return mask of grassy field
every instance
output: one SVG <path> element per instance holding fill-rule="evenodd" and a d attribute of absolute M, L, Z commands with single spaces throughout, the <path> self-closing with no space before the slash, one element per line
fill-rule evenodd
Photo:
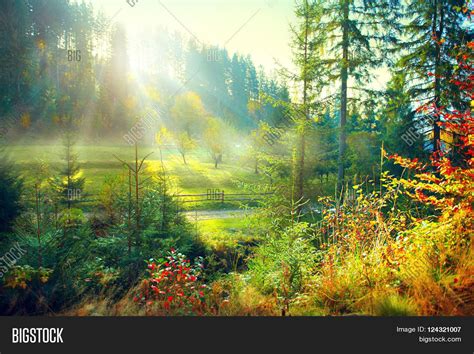
<path fill-rule="evenodd" d="M 263 177 L 254 174 L 252 169 L 241 165 L 237 157 L 225 157 L 223 163 L 216 169 L 205 150 L 197 150 L 187 155 L 187 164 L 184 164 L 180 155 L 175 149 L 163 150 L 163 159 L 167 173 L 171 180 L 173 188 L 170 193 L 177 194 L 205 194 L 208 189 L 215 189 L 224 190 L 225 194 L 240 193 L 246 193 L 241 184 L 254 182 Z M 134 148 L 126 146 L 77 146 L 76 150 L 81 168 L 86 179 L 85 193 L 92 199 L 99 193 L 107 177 L 126 174 L 121 162 L 116 157 L 126 161 L 132 161 L 134 157 Z M 44 161 L 49 165 L 53 173 L 61 168 L 63 163 L 62 158 L 63 147 L 59 145 L 19 145 L 15 146 L 9 146 L 6 152 L 17 164 L 26 177 L 29 173 L 33 161 Z M 139 158 L 151 153 L 153 154 L 146 161 L 146 174 L 156 174 L 161 170 L 160 155 L 158 148 L 146 147 L 139 150 Z M 238 208 L 239 203 L 204 202 L 206 203 L 183 203 L 183 209 L 200 209 L 209 210 Z"/>
<path fill-rule="evenodd" d="M 235 217 L 221 218 L 218 216 L 204 220 L 193 221 L 192 218 L 189 218 L 191 222 L 195 225 L 197 233 L 201 239 L 205 244 L 213 249 L 233 248 L 240 242 L 246 242 L 254 240 L 257 236 L 255 234 L 255 230 L 251 229 L 250 219 L 244 215 L 234 216 Z"/>
<path fill-rule="evenodd" d="M 177 150 L 163 150 L 163 159 L 167 173 L 171 180 L 173 187 L 171 193 L 182 194 L 206 194 L 208 189 L 215 189 L 224 190 L 226 194 L 239 193 L 246 193 L 241 184 L 255 182 L 261 177 L 254 174 L 251 168 L 242 167 L 237 158 L 226 158 L 217 170 L 205 151 L 196 151 L 187 155 L 187 165 L 184 164 Z M 183 203 L 182 208 L 186 213 L 187 218 L 196 227 L 196 232 L 204 243 L 209 247 L 216 250 L 237 246 L 239 242 L 252 241 L 255 233 L 251 231 L 249 219 L 244 212 L 237 210 L 242 202 L 205 202 L 197 203 Z M 87 200 L 94 200 L 101 189 L 107 177 L 127 174 L 121 163 L 115 156 L 127 162 L 134 160 L 134 151 L 132 147 L 116 146 L 77 146 L 76 150 L 81 168 L 86 179 L 85 191 Z M 7 151 L 11 159 L 15 161 L 25 176 L 31 176 L 31 166 L 33 162 L 41 160 L 49 165 L 52 173 L 59 171 L 63 163 L 61 154 L 63 150 L 63 146 L 47 145 L 33 145 L 29 146 L 10 146 Z M 152 152 L 146 164 L 146 173 L 152 175 L 161 171 L 160 153 L 156 148 L 142 148 L 139 152 L 140 158 Z M 81 209 L 90 212 L 95 209 L 94 202 L 82 202 Z M 207 199 L 203 197 L 181 199 Z M 195 217 L 194 210 L 199 210 Z"/>

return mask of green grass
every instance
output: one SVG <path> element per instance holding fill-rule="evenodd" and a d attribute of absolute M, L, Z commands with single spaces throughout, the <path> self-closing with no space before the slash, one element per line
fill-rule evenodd
<path fill-rule="evenodd" d="M 226 195 L 238 193 L 249 193 L 240 185 L 261 181 L 265 177 L 261 175 L 254 175 L 253 166 L 243 166 L 237 157 L 225 156 L 222 164 L 216 169 L 207 152 L 203 149 L 196 149 L 187 156 L 187 164 L 185 165 L 178 151 L 174 149 L 163 149 L 163 158 L 167 174 L 172 182 L 171 194 L 206 194 L 208 189 L 215 189 L 224 190 Z M 90 199 L 94 199 L 99 193 L 107 176 L 126 175 L 126 171 L 115 156 L 125 161 L 132 162 L 134 158 L 134 148 L 127 146 L 92 146 L 78 145 L 76 149 L 86 182 L 84 194 Z M 28 171 L 35 160 L 42 160 L 50 164 L 52 173 L 59 171 L 64 162 L 62 160 L 63 147 L 59 145 L 11 145 L 6 150 L 17 163 L 25 175 L 32 175 Z M 227 197 L 225 203 L 208 201 L 195 203 L 183 203 L 183 210 L 203 210 L 236 209 L 240 207 L 242 202 L 238 201 L 229 202 L 230 199 L 239 197 Z M 151 153 L 146 163 L 146 174 L 157 174 L 161 169 L 160 154 L 158 148 L 148 147 L 140 147 L 139 152 L 139 158 Z M 314 195 L 326 195 L 323 191 L 310 189 L 309 194 Z M 243 202 L 245 205 L 256 206 L 256 202 Z M 189 197 L 185 199 L 206 199 L 206 196 L 193 198 Z"/>
<path fill-rule="evenodd" d="M 184 164 L 177 150 L 164 150 L 163 156 L 166 172 L 171 181 L 172 188 L 170 192 L 174 194 L 206 194 L 208 189 L 215 189 L 224 190 L 225 194 L 240 193 L 247 193 L 240 185 L 257 181 L 261 176 L 255 175 L 251 167 L 241 166 L 237 158 L 225 157 L 224 161 L 216 169 L 205 150 L 197 150 L 187 156 L 187 165 Z M 84 193 L 88 201 L 82 201 L 78 207 L 88 212 L 93 212 L 96 208 L 96 199 L 103 186 L 105 179 L 110 176 L 127 176 L 128 172 L 124 169 L 121 162 L 117 160 L 116 156 L 125 161 L 132 162 L 134 158 L 134 148 L 126 146 L 77 146 L 76 150 L 81 168 L 86 181 Z M 197 230 L 202 240 L 210 249 L 234 248 L 239 242 L 252 240 L 254 236 L 247 219 L 244 215 L 216 215 L 207 216 L 213 220 L 200 220 L 196 222 L 190 216 L 189 221 L 197 226 Z M 41 160 L 48 164 L 52 174 L 59 172 L 63 165 L 62 157 L 63 147 L 59 145 L 19 145 L 9 146 L 6 151 L 12 160 L 14 160 L 25 177 L 32 177 L 31 168 L 35 161 Z M 198 203 L 183 203 L 181 207 L 185 210 L 215 210 L 238 209 L 242 202 L 234 202 L 207 201 Z M 156 174 L 161 171 L 160 153 L 158 149 L 148 147 L 139 149 L 139 158 L 151 153 L 146 164 L 146 174 L 151 175 Z M 207 199 L 207 195 L 202 197 L 188 199 Z"/>
<path fill-rule="evenodd" d="M 413 301 L 408 298 L 393 294 L 388 296 L 382 297 L 381 299 L 377 299 L 374 308 L 374 314 L 377 316 L 400 316 L 404 317 L 411 316 L 416 316 L 418 311 Z"/>
<path fill-rule="evenodd" d="M 177 150 L 163 150 L 163 157 L 166 170 L 173 184 L 172 193 L 185 194 L 205 194 L 208 189 L 217 189 L 224 190 L 226 194 L 235 193 L 246 193 L 240 186 L 241 182 L 248 183 L 255 181 L 261 177 L 254 174 L 251 167 L 241 166 L 236 158 L 225 157 L 224 163 L 215 168 L 206 151 L 202 150 L 197 150 L 187 156 L 188 164 L 184 164 Z M 86 180 L 85 192 L 92 198 L 99 193 L 107 176 L 122 175 L 126 172 L 122 165 L 114 156 L 118 157 L 123 160 L 131 162 L 134 158 L 134 148 L 126 146 L 77 146 L 76 150 L 83 173 Z M 27 177 L 32 163 L 37 160 L 42 160 L 50 165 L 52 173 L 59 170 L 63 164 L 62 157 L 63 147 L 59 145 L 19 145 L 8 147 L 7 152 Z M 160 155 L 157 148 L 145 147 L 139 149 L 139 158 L 151 153 L 146 164 L 146 173 L 151 174 L 157 173 L 160 169 Z M 184 208 L 214 209 L 237 208 L 239 203 L 232 203 L 206 202 L 204 203 L 186 203 Z"/>
<path fill-rule="evenodd" d="M 240 242 L 246 242 L 254 240 L 257 237 L 251 228 L 249 219 L 243 215 L 241 216 L 221 219 L 201 220 L 196 222 L 198 223 L 192 222 L 196 225 L 201 239 L 205 244 L 214 249 L 227 248 L 235 247 Z"/>

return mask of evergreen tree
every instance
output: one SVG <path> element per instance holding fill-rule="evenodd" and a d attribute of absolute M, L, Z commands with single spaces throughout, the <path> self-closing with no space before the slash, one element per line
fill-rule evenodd
<path fill-rule="evenodd" d="M 322 60 L 317 63 L 325 68 L 322 72 L 323 78 L 328 84 L 335 81 L 340 85 L 339 94 L 339 145 L 338 168 L 338 183 L 339 189 L 343 188 L 344 180 L 345 157 L 347 130 L 349 90 L 348 85 L 354 81 L 354 87 L 364 92 L 364 84 L 371 79 L 370 70 L 383 62 L 383 44 L 393 42 L 396 36 L 398 9 L 398 0 L 384 0 L 380 1 L 368 0 L 318 0 L 313 3 L 317 13 L 320 17 L 315 28 L 315 42 L 319 48 L 313 48 L 320 51 Z"/>
<path fill-rule="evenodd" d="M 3 151 L 1 151 L 2 155 L 0 158 L 0 232 L 9 231 L 15 218 L 21 213 L 22 209 L 21 199 L 23 188 L 23 180 L 19 175 L 15 168 L 14 164 L 6 158 Z"/>
<path fill-rule="evenodd" d="M 418 102 L 418 105 L 431 103 L 436 107 L 447 105 L 459 108 L 460 101 L 458 89 L 450 80 L 456 69 L 456 62 L 452 59 L 458 47 L 463 46 L 472 39 L 473 32 L 466 23 L 469 11 L 465 6 L 465 0 L 435 0 L 425 1 L 411 0 L 406 3 L 404 26 L 402 28 L 405 40 L 401 41 L 398 46 L 401 51 L 401 57 L 398 63 L 398 68 L 401 75 L 407 74 L 408 91 L 413 103 Z M 433 114 L 431 130 L 432 150 L 437 152 L 441 146 L 441 129 L 439 125 L 440 117 Z"/>
<path fill-rule="evenodd" d="M 130 128 L 130 125 L 134 123 L 128 116 L 125 109 L 126 105 L 125 103 L 129 93 L 127 86 L 127 77 L 129 68 L 128 63 L 127 44 L 125 29 L 118 25 L 112 32 L 110 40 L 110 54 L 104 70 L 104 78 L 100 90 L 100 103 L 104 133 L 123 132 Z"/>
<path fill-rule="evenodd" d="M 34 59 L 31 54 L 34 50 L 34 39 L 26 34 L 31 31 L 31 20 L 27 3 L 23 1 L 9 0 L 2 1 L 2 10 L 0 13 L 0 83 L 0 113 L 7 111 L 14 105 L 24 99 L 29 88 L 33 83 L 27 77 L 26 73 L 31 73 Z"/>
<path fill-rule="evenodd" d="M 62 158 L 63 162 L 63 166 L 59 173 L 59 175 L 53 182 L 59 195 L 60 200 L 70 209 L 75 199 L 84 195 L 84 191 L 85 179 L 82 175 L 80 166 L 78 162 L 78 155 L 75 150 L 75 146 L 77 141 L 77 132 L 78 128 L 77 123 L 71 117 L 64 117 L 61 122 L 63 146 L 64 149 Z"/>
<path fill-rule="evenodd" d="M 422 135 L 417 132 L 417 126 L 415 120 L 415 113 L 412 108 L 411 99 L 410 95 L 407 89 L 407 74 L 399 73 L 393 75 L 387 86 L 385 94 L 385 99 L 379 104 L 381 105 L 380 114 L 381 138 L 385 146 L 385 150 L 391 153 L 397 153 L 402 156 L 413 157 L 418 157 L 422 156 L 423 146 Z"/>
<path fill-rule="evenodd" d="M 231 60 L 230 83 L 230 91 L 232 96 L 232 102 L 234 106 L 234 111 L 238 118 L 242 122 L 246 122 L 248 118 L 248 114 L 247 107 L 249 97 L 248 96 L 248 91 L 246 88 L 246 76 L 247 74 L 245 62 L 241 57 L 236 54 L 234 54 Z"/>
<path fill-rule="evenodd" d="M 318 54 L 316 51 L 317 46 L 315 34 L 316 27 L 321 17 L 319 13 L 314 1 L 303 0 L 297 3 L 295 13 L 299 20 L 298 26 L 292 27 L 293 39 L 292 45 L 294 57 L 294 62 L 300 72 L 294 74 L 287 71 L 284 74 L 286 78 L 296 82 L 301 86 L 301 95 L 298 102 L 292 107 L 293 119 L 296 124 L 297 139 L 296 146 L 296 158 L 294 171 L 295 201 L 302 201 L 304 197 L 305 165 L 305 159 L 307 140 L 307 130 L 312 126 L 309 124 L 311 117 L 315 111 L 315 98 L 320 92 L 319 78 L 321 66 L 317 64 L 319 60 Z"/>
<path fill-rule="evenodd" d="M 312 160 L 313 172 L 319 177 L 321 182 L 323 181 L 323 177 L 325 176 L 327 182 L 329 179 L 329 175 L 335 173 L 337 170 L 337 154 L 338 150 L 337 143 L 337 132 L 336 119 L 331 114 L 330 110 L 328 108 L 314 124 L 311 140 L 311 147 L 310 145 Z"/>

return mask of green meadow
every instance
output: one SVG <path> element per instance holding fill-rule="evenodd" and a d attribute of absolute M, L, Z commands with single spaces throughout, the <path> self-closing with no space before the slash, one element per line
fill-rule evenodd
<path fill-rule="evenodd" d="M 223 163 L 216 169 L 205 150 L 197 150 L 187 156 L 187 165 L 183 162 L 178 152 L 173 149 L 162 150 L 164 166 L 167 174 L 172 182 L 172 193 L 181 195 L 200 194 L 206 194 L 208 189 L 224 190 L 226 194 L 247 193 L 242 185 L 248 183 L 255 182 L 263 177 L 254 174 L 253 169 L 242 167 L 237 157 L 224 159 Z M 246 202 L 201 201 L 182 203 L 182 210 L 186 212 L 187 219 L 192 222 L 199 237 L 207 246 L 217 250 L 225 247 L 234 247 L 239 241 L 252 241 L 254 233 L 250 226 L 250 213 L 237 210 Z M 134 159 L 134 147 L 122 146 L 88 146 L 80 145 L 75 148 L 83 175 L 86 179 L 85 187 L 86 199 L 93 202 L 82 203 L 84 208 L 90 209 L 95 205 L 94 198 L 100 193 L 107 177 L 125 175 L 126 171 L 117 157 L 128 162 Z M 62 145 L 18 145 L 9 147 L 7 151 L 11 159 L 15 161 L 22 174 L 27 175 L 34 161 L 43 161 L 52 169 L 60 169 L 64 163 L 61 159 Z M 151 154 L 146 161 L 146 171 L 148 175 L 158 174 L 161 169 L 160 153 L 158 148 L 147 147 L 139 149 L 139 158 Z M 182 200 L 199 200 L 207 199 L 207 195 L 198 197 L 181 197 Z M 200 215 L 204 211 L 209 211 L 208 215 Z"/>
<path fill-rule="evenodd" d="M 252 168 L 243 167 L 238 161 L 238 157 L 232 157 L 224 158 L 223 163 L 216 168 L 204 149 L 197 150 L 187 156 L 187 165 L 183 162 L 178 152 L 174 149 L 167 149 L 162 152 L 165 169 L 173 184 L 173 194 L 206 194 L 208 189 L 215 189 L 224 190 L 226 194 L 239 193 L 245 193 L 242 184 L 258 181 L 262 177 L 254 174 Z M 75 148 L 83 175 L 86 179 L 85 192 L 91 196 L 97 195 L 100 191 L 106 178 L 110 176 L 115 176 L 125 174 L 126 170 L 117 158 L 128 162 L 134 159 L 134 147 L 122 146 L 79 146 Z M 48 164 L 51 169 L 60 169 L 63 163 L 61 159 L 62 145 L 19 145 L 9 146 L 7 152 L 11 159 L 15 161 L 22 172 L 29 171 L 31 164 L 36 161 L 42 161 Z M 157 174 L 161 169 L 160 153 L 158 148 L 146 147 L 139 149 L 139 159 L 151 154 L 145 161 L 147 175 Z M 209 203 L 215 205 L 210 209 L 221 208 L 221 203 Z"/>

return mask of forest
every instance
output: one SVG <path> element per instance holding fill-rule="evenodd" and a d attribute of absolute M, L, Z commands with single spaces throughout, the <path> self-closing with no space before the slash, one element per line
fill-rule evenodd
<path fill-rule="evenodd" d="M 204 1 L 115 1 L 104 11 L 105 0 L 1 0 L 0 17 L 0 315 L 31 316 L 472 316 L 474 279 L 473 229 L 474 181 L 473 1 L 469 0 L 256 0 L 252 2 L 210 1 L 220 8 L 213 32 L 230 32 L 226 42 L 204 41 L 185 19 L 195 8 L 210 6 Z M 260 37 L 289 57 L 257 61 Z M 136 25 L 147 12 L 155 11 L 175 25 L 174 29 L 157 18 L 142 28 Z M 231 22 L 233 5 L 251 10 L 244 17 Z M 289 41 L 267 30 L 269 24 L 288 34 Z M 273 11 L 284 14 L 272 21 L 262 16 Z M 192 21 L 212 21 L 211 8 L 208 17 Z M 179 6 L 189 7 L 188 12 L 179 12 Z M 259 27 L 265 36 L 252 31 Z"/>

